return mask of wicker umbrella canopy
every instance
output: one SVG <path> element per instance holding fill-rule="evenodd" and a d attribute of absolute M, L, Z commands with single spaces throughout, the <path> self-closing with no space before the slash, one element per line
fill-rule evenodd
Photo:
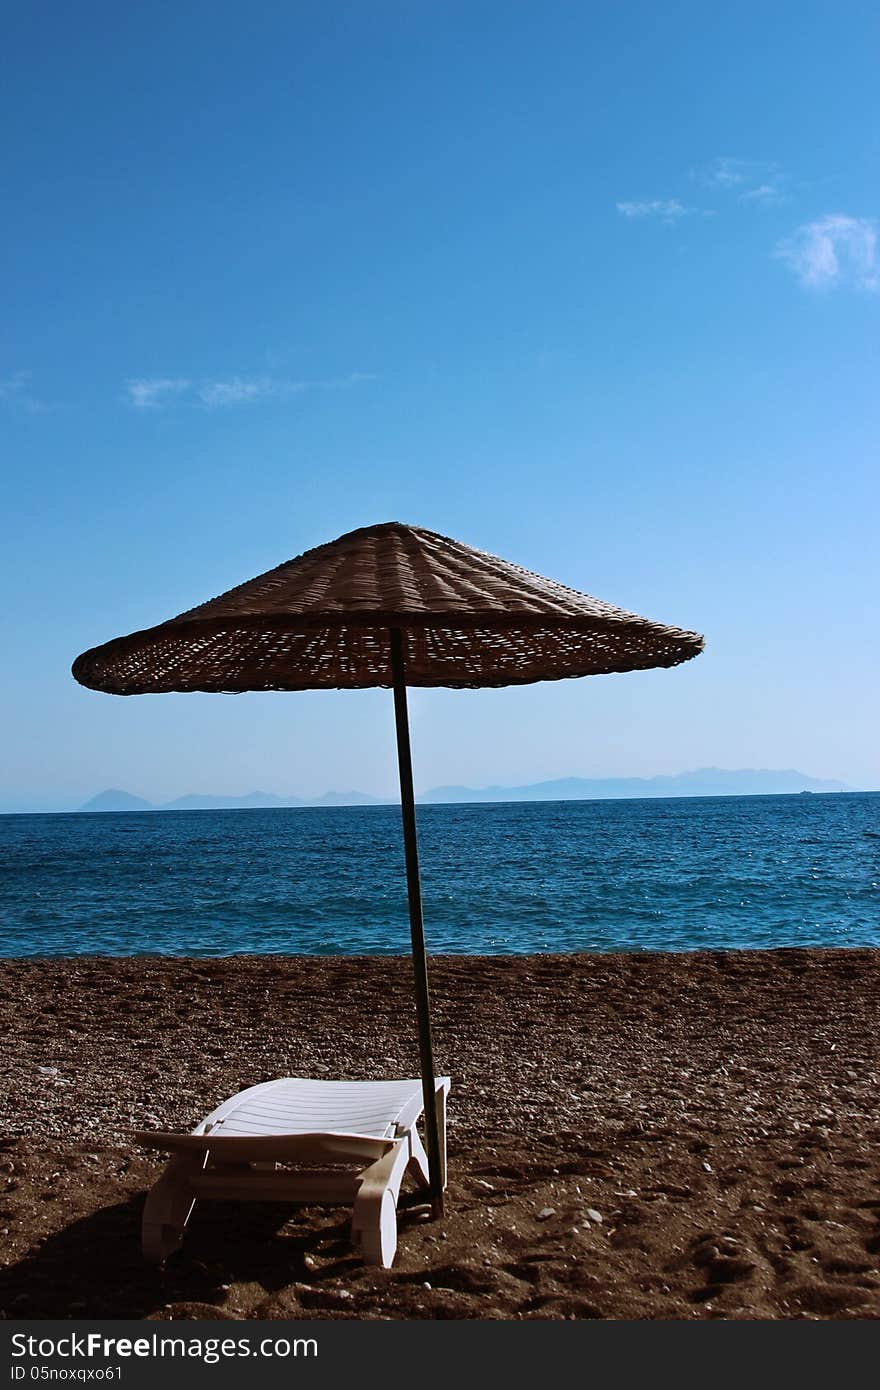
<path fill-rule="evenodd" d="M 703 650 L 700 634 L 653 622 L 432 531 L 398 523 L 386 523 L 349 532 L 158 626 L 115 639 L 78 656 L 72 670 L 79 683 L 107 693 L 289 691 L 319 688 L 393 687 L 420 1058 L 432 1199 L 435 1211 L 442 1211 L 443 1168 L 435 1103 L 434 1064 L 406 694 L 406 686 L 477 688 L 677 665 Z"/>
<path fill-rule="evenodd" d="M 116 694 L 195 691 L 227 692 L 392 686 L 390 630 L 396 628 L 402 635 L 408 686 L 490 687 L 678 664 L 698 654 L 704 644 L 699 634 L 653 622 L 430 530 L 392 522 L 359 529 L 318 547 L 157 626 L 116 639 L 82 654 L 73 665 L 75 679 L 92 688 Z"/>

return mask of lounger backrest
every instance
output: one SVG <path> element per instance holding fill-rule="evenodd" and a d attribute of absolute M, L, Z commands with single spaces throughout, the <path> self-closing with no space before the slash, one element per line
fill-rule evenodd
<path fill-rule="evenodd" d="M 229 1136 L 295 1134 L 351 1134 L 376 1138 L 392 1138 L 396 1132 L 399 1119 L 406 1114 L 410 1124 L 421 1109 L 421 1083 L 417 1080 L 382 1082 L 324 1082 L 310 1079 L 283 1078 L 250 1088 L 222 1105 L 204 1120 L 193 1133 Z"/>

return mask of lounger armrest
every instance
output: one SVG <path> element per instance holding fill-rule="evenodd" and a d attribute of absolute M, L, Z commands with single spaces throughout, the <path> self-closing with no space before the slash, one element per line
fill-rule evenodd
<path fill-rule="evenodd" d="M 398 1133 L 404 1132 L 412 1126 L 423 1113 L 424 1107 L 421 1092 L 400 1111 L 396 1123 Z M 435 1099 L 440 1093 L 447 1094 L 451 1083 L 449 1077 L 435 1077 Z"/>
<path fill-rule="evenodd" d="M 394 1140 L 363 1135 L 334 1133 L 243 1135 L 223 1135 L 221 1131 L 204 1134 L 185 1134 L 157 1131 L 135 1131 L 134 1136 L 140 1144 L 167 1152 L 179 1153 L 208 1152 L 214 1161 L 241 1162 L 287 1162 L 296 1163 L 377 1161 L 393 1146 Z"/>

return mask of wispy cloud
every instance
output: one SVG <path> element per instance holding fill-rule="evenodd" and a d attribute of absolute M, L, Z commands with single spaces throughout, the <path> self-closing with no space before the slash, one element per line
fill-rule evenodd
<path fill-rule="evenodd" d="M 187 379 L 162 377 L 164 378 L 148 378 L 128 379 L 125 384 L 129 403 L 139 409 L 155 409 L 167 403 L 170 398 L 177 396 L 189 389 L 190 383 Z"/>
<path fill-rule="evenodd" d="M 759 206 L 766 206 L 784 201 L 787 176 L 774 161 L 747 159 L 719 156 L 702 168 L 691 171 L 691 176 L 708 188 L 735 196 L 739 201 Z"/>
<path fill-rule="evenodd" d="M 202 404 L 210 408 L 251 403 L 261 398 L 278 393 L 279 383 L 267 378 L 249 379 L 235 377 L 225 381 L 221 380 L 208 382 L 198 388 L 198 397 Z"/>
<path fill-rule="evenodd" d="M 656 218 L 667 223 L 673 223 L 694 210 L 685 206 L 677 199 L 655 199 L 643 201 L 620 201 L 616 203 L 617 211 L 627 219 L 646 218 Z"/>
<path fill-rule="evenodd" d="M 754 177 L 755 162 L 723 156 L 714 159 L 701 173 L 701 181 L 707 185 L 720 188 L 737 188 L 746 183 L 750 177 Z"/>
<path fill-rule="evenodd" d="M 0 404 L 32 414 L 41 413 L 51 407 L 34 395 L 29 387 L 30 373 L 23 371 L 18 371 L 8 377 L 0 379 Z"/>
<path fill-rule="evenodd" d="M 156 409 L 177 402 L 210 410 L 251 405 L 269 398 L 286 398 L 306 391 L 342 387 L 375 380 L 374 374 L 355 371 L 343 377 L 312 380 L 300 380 L 269 376 L 249 377 L 236 375 L 226 379 L 209 379 L 200 381 L 170 377 L 139 379 L 130 379 L 125 383 L 128 403 L 138 409 Z"/>
<path fill-rule="evenodd" d="M 776 184 L 763 183 L 753 188 L 748 188 L 739 193 L 739 200 L 743 202 L 749 202 L 767 205 L 783 202 L 783 195 Z"/>
<path fill-rule="evenodd" d="M 719 201 L 732 200 L 756 207 L 769 207 L 786 202 L 789 177 L 774 161 L 741 159 L 720 155 L 704 166 L 689 169 L 690 179 L 716 195 Z M 616 203 L 618 213 L 628 219 L 654 219 L 671 226 L 690 214 L 709 218 L 716 215 L 717 208 L 691 205 L 676 197 L 620 201 Z"/>
<path fill-rule="evenodd" d="M 212 408 L 250 404 L 268 397 L 282 398 L 296 395 L 309 391 L 339 388 L 375 380 L 375 374 L 356 371 L 342 377 L 310 380 L 263 377 L 251 378 L 234 377 L 229 380 L 208 381 L 198 388 L 198 399 L 205 407 Z"/>
<path fill-rule="evenodd" d="M 802 284 L 811 288 L 831 288 L 848 284 L 863 290 L 880 291 L 880 265 L 878 261 L 877 228 L 873 220 L 837 213 L 827 215 L 799 227 L 793 234 L 778 245 L 776 253 L 796 275 Z"/>

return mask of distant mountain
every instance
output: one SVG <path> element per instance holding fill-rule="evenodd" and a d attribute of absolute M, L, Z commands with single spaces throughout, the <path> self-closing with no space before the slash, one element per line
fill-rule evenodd
<path fill-rule="evenodd" d="M 493 786 L 478 789 L 460 785 L 435 787 L 416 798 L 422 804 L 636 798 L 782 794 L 805 792 L 838 792 L 850 790 L 842 781 L 817 779 L 793 770 L 732 770 L 705 768 L 683 773 L 645 778 L 586 779 L 573 777 L 513 787 Z M 159 806 L 120 790 L 106 790 L 79 808 L 82 812 L 247 809 L 297 807 L 375 806 L 393 803 L 355 790 L 344 792 L 329 791 L 318 798 L 285 797 L 258 791 L 242 796 L 189 794 Z"/>
<path fill-rule="evenodd" d="M 188 794 L 163 804 L 156 804 L 116 789 L 103 792 L 80 807 L 80 812 L 121 811 L 161 811 L 280 808 L 362 805 L 382 805 L 381 799 L 358 791 L 344 792 L 329 791 L 318 798 L 308 800 L 297 797 L 281 797 L 275 794 L 257 791 L 241 796 L 228 795 Z"/>
<path fill-rule="evenodd" d="M 329 791 L 320 797 L 303 804 L 314 806 L 362 806 L 388 804 L 381 799 L 362 792 L 355 791 L 343 792 Z"/>
<path fill-rule="evenodd" d="M 714 768 L 704 768 L 684 773 L 643 778 L 614 778 L 600 779 L 570 778 L 512 787 L 493 786 L 477 789 L 461 786 L 441 786 L 426 791 L 418 798 L 421 803 L 486 802 L 712 796 L 777 794 L 789 794 L 803 792 L 838 792 L 850 790 L 843 782 L 817 779 L 793 770 L 729 770 Z"/>
<path fill-rule="evenodd" d="M 108 789 L 94 797 L 78 809 L 84 812 L 146 811 L 153 809 L 152 804 L 144 799 L 121 790 L 115 789 Z"/>

